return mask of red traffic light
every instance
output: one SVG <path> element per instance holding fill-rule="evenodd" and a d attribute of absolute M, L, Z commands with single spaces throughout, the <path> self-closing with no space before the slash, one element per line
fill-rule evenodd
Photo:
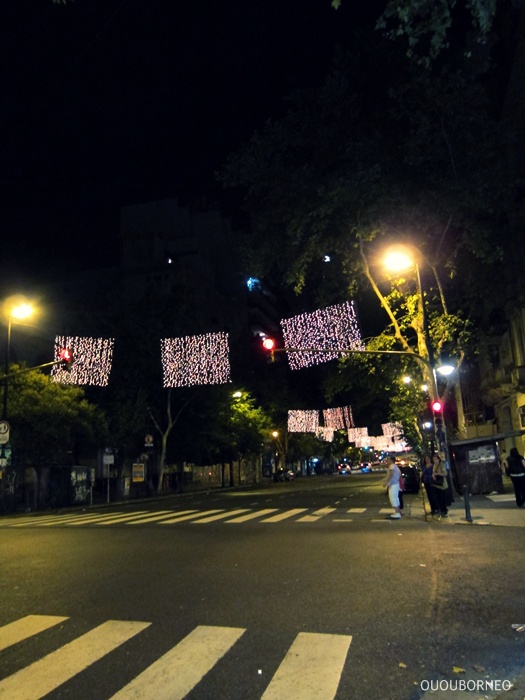
<path fill-rule="evenodd" d="M 264 338 L 262 342 L 263 347 L 267 350 L 270 351 L 274 350 L 275 346 L 275 342 L 272 338 L 268 337 L 264 337 Z"/>
<path fill-rule="evenodd" d="M 59 355 L 63 369 L 70 372 L 74 359 L 72 351 L 68 348 L 61 348 L 59 351 Z"/>
<path fill-rule="evenodd" d="M 443 403 L 439 400 L 433 400 L 431 406 L 434 413 L 441 413 L 443 409 Z"/>

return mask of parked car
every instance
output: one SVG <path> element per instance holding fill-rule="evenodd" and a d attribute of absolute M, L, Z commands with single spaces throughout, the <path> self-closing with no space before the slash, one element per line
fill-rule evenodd
<path fill-rule="evenodd" d="M 293 481 L 295 478 L 295 474 L 293 470 L 279 470 L 275 475 L 275 481 Z"/>
<path fill-rule="evenodd" d="M 418 466 L 406 464 L 398 464 L 405 483 L 405 487 L 404 492 L 409 493 L 418 493 L 420 489 L 421 477 Z"/>

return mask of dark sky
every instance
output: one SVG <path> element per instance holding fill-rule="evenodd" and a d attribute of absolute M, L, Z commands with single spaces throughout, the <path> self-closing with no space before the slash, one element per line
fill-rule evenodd
<path fill-rule="evenodd" d="M 72 0 L 65 7 L 46 0 L 5 0 L 0 10 L 1 134 L 0 224 L 4 270 L 40 270 L 66 259 L 85 267 L 111 262 L 115 253 L 119 205 L 147 199 L 208 193 L 214 185 L 214 171 L 269 118 L 282 115 L 284 98 L 294 90 L 319 84 L 330 66 L 336 45 L 350 45 L 353 31 L 370 31 L 383 3 L 378 0 L 343 0 L 343 7 L 335 12 L 327 0 Z"/>

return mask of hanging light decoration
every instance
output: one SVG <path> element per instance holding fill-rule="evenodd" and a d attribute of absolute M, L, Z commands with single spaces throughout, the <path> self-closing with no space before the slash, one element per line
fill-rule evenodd
<path fill-rule="evenodd" d="M 382 424 L 383 435 L 390 437 L 399 436 L 403 434 L 403 427 L 401 422 L 392 422 L 390 423 Z"/>
<path fill-rule="evenodd" d="M 311 433 L 316 433 L 319 426 L 319 412 L 316 410 L 288 410 L 288 432 Z"/>
<path fill-rule="evenodd" d="M 52 381 L 65 384 L 107 386 L 112 366 L 114 338 L 102 338 L 70 336 L 56 336 L 54 347 L 54 360 L 56 364 L 52 367 L 51 376 Z M 68 363 L 64 361 L 66 350 L 69 357 Z"/>
<path fill-rule="evenodd" d="M 354 427 L 352 412 L 351 406 L 346 406 L 344 407 L 328 408 L 323 410 L 323 420 L 325 428 L 330 428 L 334 430 L 342 430 Z"/>
<path fill-rule="evenodd" d="M 288 358 L 290 369 L 299 369 L 328 361 L 337 358 L 344 349 L 360 350 L 364 349 L 359 330 L 353 302 L 345 303 L 324 308 L 311 313 L 307 313 L 281 320 L 281 325 L 285 348 L 300 350 L 300 352 L 288 352 Z M 333 352 L 315 352 L 316 349 L 325 350 L 333 350 Z"/>
<path fill-rule="evenodd" d="M 211 384 L 221 384 L 231 382 L 230 371 L 228 333 L 220 332 L 174 338 L 161 339 L 161 356 L 163 371 L 163 387 L 178 387 Z"/>
<path fill-rule="evenodd" d="M 318 427 L 317 433 L 317 437 L 327 442 L 333 442 L 334 438 L 334 433 L 335 433 L 334 429 L 325 427 Z"/>

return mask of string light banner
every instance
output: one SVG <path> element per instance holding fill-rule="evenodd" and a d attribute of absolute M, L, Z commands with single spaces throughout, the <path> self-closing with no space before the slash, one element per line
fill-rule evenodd
<path fill-rule="evenodd" d="M 357 447 L 357 441 L 368 437 L 368 427 L 356 427 L 348 429 L 348 442 L 355 442 Z"/>
<path fill-rule="evenodd" d="M 403 426 L 401 422 L 392 422 L 390 423 L 382 424 L 382 430 L 384 435 L 388 437 L 397 437 L 403 434 Z"/>
<path fill-rule="evenodd" d="M 323 421 L 325 427 L 335 430 L 345 430 L 354 427 L 352 411 L 351 406 L 344 407 L 330 408 L 323 410 Z"/>
<path fill-rule="evenodd" d="M 62 336 L 56 336 L 54 347 L 54 362 L 61 363 L 61 351 L 66 348 L 72 352 L 72 360 L 70 369 L 66 369 L 63 364 L 55 364 L 52 369 L 51 376 L 52 381 L 64 384 L 107 386 L 112 366 L 114 342 L 113 338 L 105 338 Z"/>
<path fill-rule="evenodd" d="M 317 438 L 325 441 L 326 442 L 333 442 L 334 438 L 334 433 L 335 433 L 334 429 L 325 427 L 319 427 L 317 431 Z"/>
<path fill-rule="evenodd" d="M 319 426 L 319 412 L 316 410 L 288 410 L 288 432 L 293 433 L 293 432 L 304 433 L 317 433 Z"/>
<path fill-rule="evenodd" d="M 228 339 L 228 333 L 222 332 L 174 338 L 161 339 L 161 356 L 163 371 L 163 384 L 164 388 L 213 384 L 222 384 L 231 382 Z"/>
<path fill-rule="evenodd" d="M 338 357 L 343 349 L 360 350 L 366 349 L 361 339 L 353 302 L 345 303 L 324 308 L 311 313 L 307 313 L 281 320 L 281 326 L 283 334 L 285 348 L 300 350 L 302 352 L 287 352 L 290 369 L 299 369 L 329 361 Z M 312 349 L 333 350 L 333 352 L 316 352 Z"/>

